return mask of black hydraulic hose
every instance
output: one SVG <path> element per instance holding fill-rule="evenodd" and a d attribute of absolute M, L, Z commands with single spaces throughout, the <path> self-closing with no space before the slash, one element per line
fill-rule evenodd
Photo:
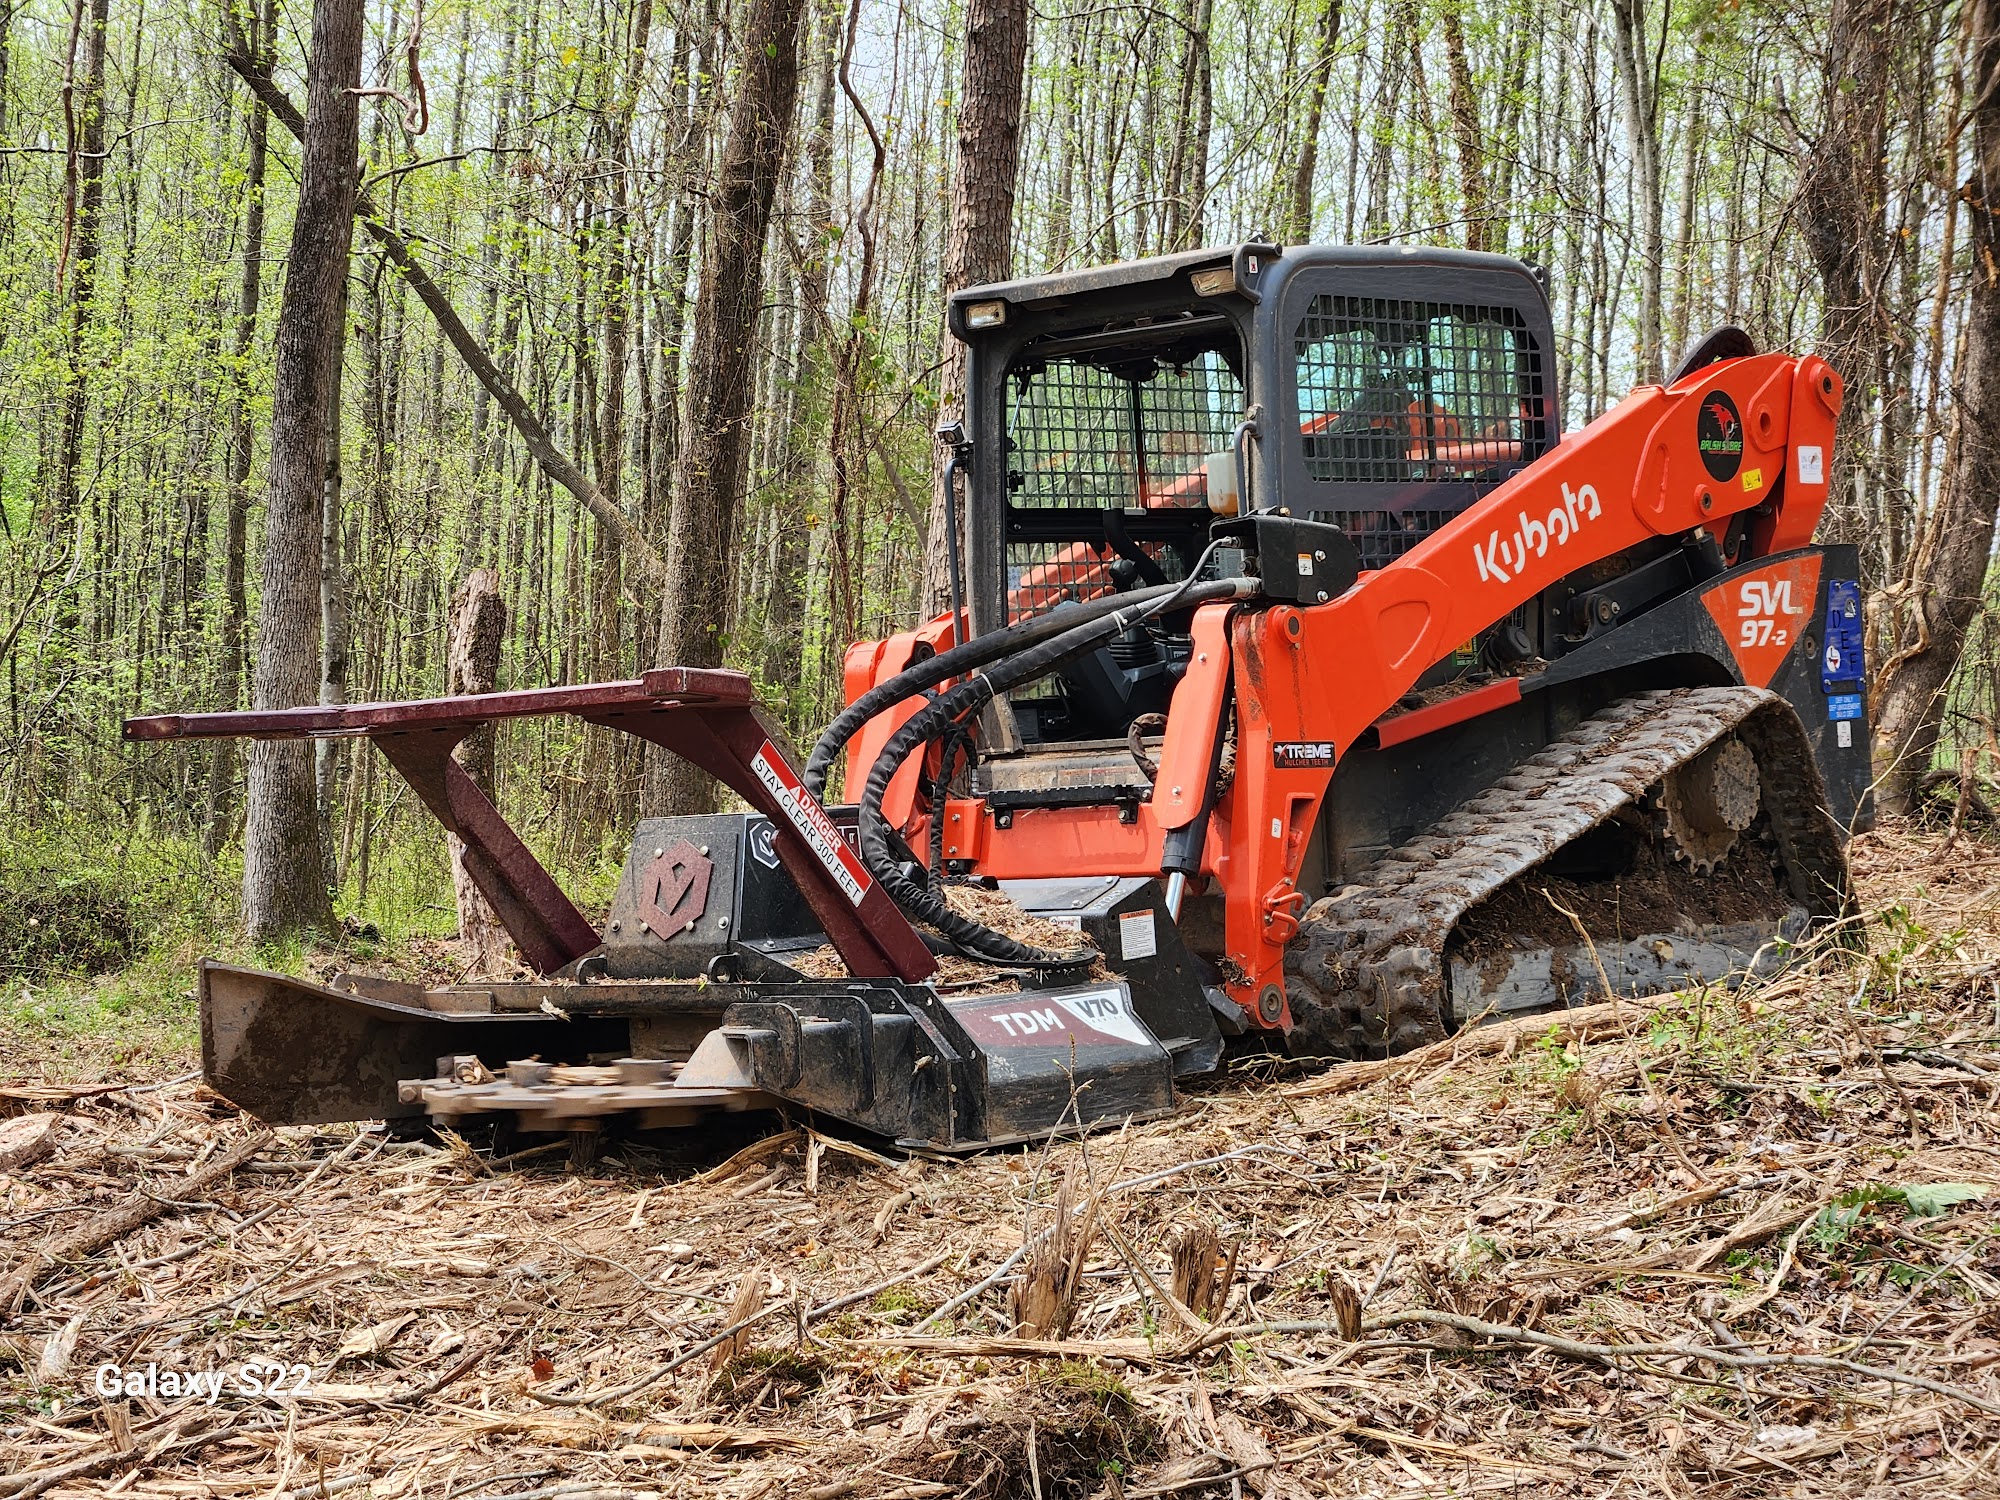
<path fill-rule="evenodd" d="M 1177 593 L 1185 584 L 1169 584 L 1067 605 L 980 636 L 915 664 L 862 695 L 827 727 L 809 756 L 801 778 L 814 797 L 823 799 L 826 779 L 835 758 L 866 722 L 883 711 L 946 680 L 966 673 L 1110 614 Z"/>
<path fill-rule="evenodd" d="M 921 745 L 1004 692 L 1053 671 L 1067 661 L 1095 649 L 1137 623 L 1184 600 L 1193 603 L 1240 597 L 1255 589 L 1253 580 L 1237 579 L 1195 584 L 1190 578 L 1145 607 L 1128 606 L 1026 650 L 936 698 L 901 727 L 876 758 L 859 803 L 859 846 L 864 861 L 907 915 L 932 925 L 972 956 L 999 963 L 1048 968 L 1074 967 L 1088 959 L 1088 950 L 1064 954 L 1026 944 L 965 917 L 950 908 L 943 897 L 908 876 L 897 862 L 889 825 L 880 808 L 887 788 L 903 761 Z M 942 815 L 942 803 L 932 809 L 934 818 Z"/>

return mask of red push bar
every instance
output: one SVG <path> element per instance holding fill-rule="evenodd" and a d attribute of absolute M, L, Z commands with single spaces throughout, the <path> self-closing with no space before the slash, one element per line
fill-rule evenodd
<path fill-rule="evenodd" d="M 496 719 L 563 713 L 647 739 L 703 768 L 774 823 L 776 852 L 853 976 L 918 982 L 936 971 L 935 959 L 895 904 L 843 842 L 822 807 L 802 790 L 800 776 L 753 702 L 749 677 L 730 670 L 668 667 L 632 680 L 401 702 L 135 717 L 122 726 L 127 740 L 229 737 L 272 739 L 364 735 L 374 742 L 445 827 L 465 843 L 465 866 L 533 968 L 549 975 L 598 946 L 600 936 L 451 754 L 477 728 Z"/>

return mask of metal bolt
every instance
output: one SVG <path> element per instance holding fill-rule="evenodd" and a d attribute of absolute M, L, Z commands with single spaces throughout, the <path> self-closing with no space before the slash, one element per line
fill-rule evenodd
<path fill-rule="evenodd" d="M 1700 495 L 1700 507 L 1705 514 L 1713 509 L 1713 497 L 1709 492 L 1704 490 Z"/>
<path fill-rule="evenodd" d="M 656 859 L 664 857 L 664 847 L 656 847 L 652 852 L 652 857 Z"/>
<path fill-rule="evenodd" d="M 1171 795 L 1176 798 L 1182 797 L 1182 788 L 1178 786 L 1172 787 Z"/>
<path fill-rule="evenodd" d="M 1206 664 L 1208 660 L 1208 656 L 1206 652 L 1198 654 L 1197 659 L 1198 663 L 1202 664 Z"/>
<path fill-rule="evenodd" d="M 1329 595 L 1324 591 L 1319 591 L 1316 596 L 1318 602 L 1327 602 Z"/>
<path fill-rule="evenodd" d="M 699 853 L 704 857 L 709 855 L 710 851 L 710 847 L 707 845 L 703 845 L 699 847 Z"/>
<path fill-rule="evenodd" d="M 1316 560 L 1321 561 L 1325 561 L 1326 553 L 1322 550 L 1316 550 L 1314 554 Z"/>
<path fill-rule="evenodd" d="M 611 932 L 615 934 L 622 931 L 622 924 L 614 920 L 610 925 Z"/>
<path fill-rule="evenodd" d="M 718 919 L 718 928 L 725 931 L 729 925 L 729 920 L 726 916 Z"/>

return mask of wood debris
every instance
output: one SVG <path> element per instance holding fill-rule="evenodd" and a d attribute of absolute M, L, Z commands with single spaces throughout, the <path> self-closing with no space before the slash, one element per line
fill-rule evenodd
<path fill-rule="evenodd" d="M 135 1080 L 0 1079 L 0 1108 L 58 1118 L 44 1154 L 0 1170 L 0 1283 L 19 1310 L 0 1332 L 0 1499 L 471 1496 L 910 1497 L 1340 1495 L 1992 1495 L 2000 1469 L 2000 1117 L 2000 846 L 1889 829 L 1855 846 L 1875 950 L 1862 962 L 1832 957 L 1738 995 L 1717 991 L 1503 1022 L 1406 1058 L 1272 1080 L 1269 1066 L 1196 1083 L 1176 1116 L 1090 1139 L 948 1163 L 801 1129 L 676 1141 L 607 1135 L 596 1163 L 571 1172 L 560 1150 L 511 1160 L 487 1137 L 399 1139 L 379 1127 L 254 1128 L 185 1078 L 134 1094 Z M 232 1383 L 212 1401 L 183 1382 L 216 1371 Z"/>

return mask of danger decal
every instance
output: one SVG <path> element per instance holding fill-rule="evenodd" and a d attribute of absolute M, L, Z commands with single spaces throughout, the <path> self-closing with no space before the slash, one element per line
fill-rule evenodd
<path fill-rule="evenodd" d="M 767 740 L 750 762 L 751 769 L 820 864 L 850 902 L 858 907 L 873 885 L 870 875 L 819 802 L 810 796 L 782 756 Z"/>
<path fill-rule="evenodd" d="M 1525 510 L 1517 511 L 1517 522 L 1510 535 L 1493 528 L 1484 543 L 1475 542 L 1472 550 L 1480 581 L 1506 583 L 1521 574 L 1531 557 L 1538 559 L 1566 546 L 1588 522 L 1596 521 L 1601 515 L 1601 501 L 1593 485 L 1585 484 L 1575 491 L 1566 481 L 1561 488 L 1561 500 L 1543 516 L 1532 516 Z"/>
<path fill-rule="evenodd" d="M 1703 595 L 1703 601 L 1729 649 L 1746 685 L 1768 687 L 1785 659 L 1799 641 L 1810 620 L 1819 579 L 1821 557 L 1813 554 L 1765 566 L 1726 580 Z"/>

